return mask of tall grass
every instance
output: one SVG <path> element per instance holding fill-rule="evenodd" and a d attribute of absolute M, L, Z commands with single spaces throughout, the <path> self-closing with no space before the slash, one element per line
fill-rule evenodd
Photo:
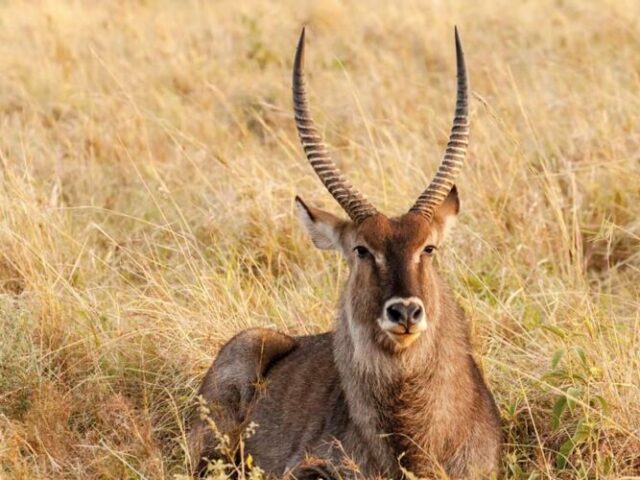
<path fill-rule="evenodd" d="M 309 25 L 308 64 L 314 110 L 343 170 L 384 212 L 402 213 L 426 185 L 440 158 L 451 119 L 455 92 L 453 24 L 460 26 L 473 90 L 471 155 L 458 183 L 463 205 L 458 229 L 439 264 L 471 321 L 477 357 L 500 405 L 505 435 L 504 473 L 507 478 L 629 478 L 640 473 L 640 39 L 640 6 L 636 1 L 444 2 L 354 2 L 162 1 L 145 2 L 2 2 L 0 15 L 0 478 L 169 478 L 186 473 L 184 420 L 200 377 L 225 339 L 247 326 L 269 326 L 297 335 L 331 328 L 333 308 L 346 273 L 339 257 L 314 250 L 293 217 L 293 195 L 338 212 L 303 158 L 294 133 L 290 100 L 290 71 L 294 46 L 302 23 Z"/>

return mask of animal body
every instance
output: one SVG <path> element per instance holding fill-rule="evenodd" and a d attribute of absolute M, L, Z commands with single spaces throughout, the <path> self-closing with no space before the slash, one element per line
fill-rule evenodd
<path fill-rule="evenodd" d="M 433 257 L 446 240 L 460 208 L 454 180 L 462 166 L 468 143 L 468 85 L 463 51 L 456 29 L 457 97 L 453 126 L 444 157 L 433 180 L 406 214 L 391 219 L 380 212 L 347 181 L 335 165 L 310 116 L 303 71 L 304 57 L 304 29 L 296 51 L 293 76 L 293 95 L 296 125 L 305 153 L 318 176 L 349 217 L 349 221 L 308 205 L 296 197 L 297 212 L 317 248 L 339 250 L 348 263 L 350 272 L 338 306 L 334 330 L 318 335 L 294 337 L 266 329 L 251 329 L 238 334 L 223 347 L 205 377 L 199 393 L 208 406 L 208 418 L 197 418 L 190 432 L 190 451 L 196 475 L 203 473 L 207 462 L 220 457 L 219 434 L 228 435 L 231 450 L 239 444 L 243 430 L 251 423 L 258 424 L 253 435 L 244 441 L 244 453 L 271 476 L 303 479 L 330 478 L 404 478 L 407 471 L 420 477 L 481 478 L 497 473 L 500 444 L 500 422 L 495 403 L 471 354 L 469 328 L 462 311 L 437 273 Z M 212 433 L 211 423 L 215 423 L 218 434 Z"/>

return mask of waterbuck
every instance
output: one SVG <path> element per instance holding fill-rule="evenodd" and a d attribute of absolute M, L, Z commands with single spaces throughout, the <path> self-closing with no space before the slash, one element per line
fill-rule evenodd
<path fill-rule="evenodd" d="M 223 347 L 205 377 L 199 393 L 208 405 L 208 415 L 197 419 L 190 432 L 190 451 L 196 475 L 203 473 L 207 461 L 221 457 L 220 435 L 227 435 L 227 451 L 239 445 L 243 430 L 251 423 L 258 424 L 253 435 L 245 439 L 242 455 L 251 455 L 254 462 L 272 476 L 301 479 L 332 478 L 404 478 L 409 471 L 420 477 L 478 478 L 495 474 L 499 460 L 500 428 L 496 405 L 471 354 L 468 323 L 435 269 L 433 257 L 444 242 L 459 212 L 459 198 L 453 181 L 462 167 L 468 143 L 468 86 L 464 57 L 457 29 L 455 33 L 457 64 L 457 99 L 452 129 L 444 156 L 434 178 L 407 213 L 392 219 L 379 212 L 348 182 L 331 159 L 310 115 L 303 72 L 305 36 L 303 29 L 297 48 L 293 73 L 293 98 L 296 125 L 304 151 L 317 175 L 351 220 L 345 220 L 296 200 L 297 211 L 316 248 L 339 250 L 351 267 L 338 307 L 334 330 L 323 334 L 294 337 L 268 329 L 251 329 L 238 334 Z"/>

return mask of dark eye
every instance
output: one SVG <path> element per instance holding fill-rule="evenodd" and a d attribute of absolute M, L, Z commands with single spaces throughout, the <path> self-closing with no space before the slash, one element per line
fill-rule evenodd
<path fill-rule="evenodd" d="M 434 254 L 436 250 L 436 247 L 433 245 L 428 245 L 424 248 L 423 253 L 425 254 L 429 256 L 430 256 Z"/>
<path fill-rule="evenodd" d="M 366 247 L 362 246 L 357 246 L 353 249 L 357 254 L 358 257 L 362 259 L 367 258 L 371 255 L 369 251 Z"/>

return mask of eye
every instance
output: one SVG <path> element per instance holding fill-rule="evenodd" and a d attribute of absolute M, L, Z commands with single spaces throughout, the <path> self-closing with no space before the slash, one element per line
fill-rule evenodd
<path fill-rule="evenodd" d="M 366 247 L 362 246 L 356 246 L 354 249 L 358 257 L 362 259 L 367 258 L 371 255 L 369 251 Z"/>
<path fill-rule="evenodd" d="M 436 246 L 432 245 L 428 245 L 424 248 L 423 253 L 429 256 L 433 255 L 435 252 L 437 248 Z"/>

